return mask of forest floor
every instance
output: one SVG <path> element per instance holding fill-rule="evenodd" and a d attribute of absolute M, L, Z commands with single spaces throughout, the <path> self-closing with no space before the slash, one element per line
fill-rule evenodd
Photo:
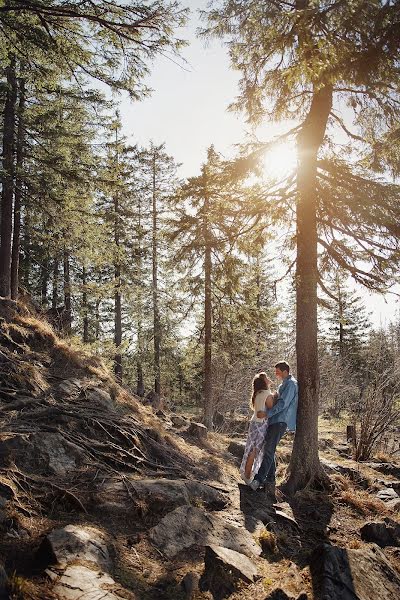
<path fill-rule="evenodd" d="M 241 483 L 238 470 L 240 460 L 227 450 L 232 442 L 244 442 L 245 433 L 231 433 L 242 428 L 245 419 L 240 419 L 226 432 L 209 432 L 205 437 L 190 430 L 189 414 L 154 413 L 150 407 L 144 407 L 127 391 L 118 386 L 99 361 L 74 350 L 29 311 L 0 300 L 0 562 L 5 566 L 9 598 L 104 600 L 124 599 L 159 600 L 202 599 L 219 598 L 197 584 L 205 571 L 205 547 L 211 544 L 236 549 L 238 544 L 249 551 L 258 575 L 250 582 L 236 581 L 231 600 L 317 598 L 319 593 L 310 569 L 312 552 L 324 542 L 348 550 L 367 550 L 371 544 L 362 539 L 360 529 L 369 521 L 398 523 L 399 504 L 394 497 L 381 499 L 379 494 L 398 485 L 400 466 L 387 462 L 355 463 L 350 456 L 345 437 L 345 421 L 320 419 L 320 454 L 334 487 L 330 493 L 305 491 L 290 498 L 279 497 L 275 503 L 261 491 L 254 492 Z M 43 541 L 49 533 L 69 526 L 100 532 L 109 552 L 108 578 L 100 595 L 62 583 L 66 567 L 94 568 L 90 556 L 69 556 L 57 570 L 57 551 L 51 552 Z M 292 437 L 285 435 L 278 449 L 278 478 L 282 481 L 291 454 Z M 390 567 L 400 576 L 400 551 L 398 542 L 381 547 Z M 205 538 L 200 536 L 203 525 L 212 523 Z M 189 524 L 190 519 L 199 519 L 199 530 Z M 2 580 L 0 568 L 0 597 Z"/>

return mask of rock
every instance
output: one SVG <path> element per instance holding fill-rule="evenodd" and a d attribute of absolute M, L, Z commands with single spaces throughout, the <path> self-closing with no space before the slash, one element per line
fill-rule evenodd
<path fill-rule="evenodd" d="M 214 428 L 220 428 L 224 425 L 225 421 L 225 417 L 221 412 L 217 411 L 216 410 L 213 416 L 213 424 Z"/>
<path fill-rule="evenodd" d="M 123 480 L 117 477 L 112 477 L 103 481 L 99 486 L 96 495 L 96 504 L 111 512 L 131 512 L 139 515 L 145 510 L 149 512 L 162 515 L 180 506 L 200 503 L 211 510 L 219 510 L 225 507 L 227 503 L 226 497 L 219 491 L 201 482 L 186 480 L 171 480 L 163 478 L 155 479 L 136 479 L 127 477 Z"/>
<path fill-rule="evenodd" d="M 229 596 L 236 590 L 238 581 L 244 581 L 247 583 L 253 583 L 257 575 L 257 570 L 254 564 L 244 555 L 232 550 L 223 547 L 211 545 L 206 547 L 205 554 L 205 571 L 201 579 L 200 586 L 203 591 L 210 590 L 215 600 L 219 600 Z"/>
<path fill-rule="evenodd" d="M 185 418 L 179 415 L 171 415 L 170 418 L 171 421 L 173 426 L 176 428 L 180 428 L 188 426 L 188 420 Z"/>
<path fill-rule="evenodd" d="M 284 590 L 280 588 L 275 588 L 266 598 L 265 596 L 264 600 L 307 600 L 308 598 L 307 593 L 303 592 L 301 592 L 299 596 L 295 597 L 296 596 L 288 595 Z"/>
<path fill-rule="evenodd" d="M 334 443 L 334 440 L 330 438 L 319 438 L 318 441 L 318 446 L 319 450 L 325 450 L 333 447 Z"/>
<path fill-rule="evenodd" d="M 197 573 L 193 572 L 188 572 L 181 581 L 181 585 L 185 593 L 185 600 L 192 600 L 195 595 L 199 589 L 199 585 L 200 577 Z"/>
<path fill-rule="evenodd" d="M 310 560 L 310 568 L 314 586 L 318 591 L 317 596 L 326 600 L 370 600 L 375 597 L 381 600 L 392 600 L 400 595 L 400 575 L 396 572 L 380 549 L 376 546 L 360 549 L 345 549 L 324 544 L 315 549 Z"/>
<path fill-rule="evenodd" d="M 391 546 L 400 546 L 400 525 L 390 519 L 386 518 L 383 522 L 371 522 L 367 523 L 360 529 L 361 537 L 364 541 L 377 543 L 380 547 Z"/>
<path fill-rule="evenodd" d="M 400 479 L 400 466 L 393 463 L 380 463 L 371 462 L 367 463 L 363 463 L 367 466 L 379 472 L 395 477 L 396 479 Z"/>
<path fill-rule="evenodd" d="M 338 473 L 344 476 L 348 477 L 355 483 L 367 490 L 370 486 L 370 482 L 368 478 L 364 477 L 360 471 L 354 468 L 336 463 L 322 458 L 320 458 L 320 461 L 325 470 L 329 473 Z"/>
<path fill-rule="evenodd" d="M 385 502 L 391 500 L 395 500 L 399 499 L 399 496 L 396 491 L 392 488 L 386 488 L 382 490 L 381 490 L 376 494 L 377 498 Z"/>
<path fill-rule="evenodd" d="M 231 441 L 228 447 L 228 452 L 235 456 L 236 457 L 240 460 L 242 460 L 244 453 L 245 448 L 245 444 L 246 443 L 242 442 Z"/>
<path fill-rule="evenodd" d="M 207 432 L 208 432 L 207 428 L 204 424 L 195 422 L 191 422 L 190 425 L 187 430 L 188 435 L 189 435 L 196 438 L 200 440 L 203 440 L 207 438 Z"/>
<path fill-rule="evenodd" d="M 78 526 L 70 524 L 63 528 L 54 530 L 44 539 L 38 551 L 40 558 L 48 557 L 48 564 L 56 564 L 63 566 L 74 560 L 82 560 L 93 563 L 108 572 L 111 569 L 112 563 L 103 533 L 99 529 L 89 526 Z"/>
<path fill-rule="evenodd" d="M 74 379 L 66 379 L 57 385 L 56 389 L 56 393 L 62 397 L 73 396 L 78 396 L 82 390 L 83 384 L 81 380 L 73 378 Z"/>
<path fill-rule="evenodd" d="M 91 388 L 87 388 L 85 391 L 85 396 L 90 403 L 98 404 L 104 408 L 110 410 L 115 410 L 115 405 L 112 399 L 110 394 L 103 389 L 98 387 Z"/>
<path fill-rule="evenodd" d="M 344 457 L 347 458 L 351 458 L 351 448 L 348 444 L 342 443 L 344 444 L 339 444 L 337 443 L 333 445 L 332 444 L 331 448 L 336 451 L 339 455 Z"/>
<path fill-rule="evenodd" d="M 38 551 L 39 563 L 56 564 L 55 568 L 47 568 L 45 572 L 54 585 L 53 590 L 57 598 L 61 600 L 115 600 L 128 599 L 135 600 L 135 596 L 126 590 L 121 588 L 108 573 L 112 567 L 112 563 L 103 533 L 95 527 L 86 526 L 69 525 L 61 529 L 53 530 L 43 541 Z"/>
<path fill-rule="evenodd" d="M 11 435 L 0 443 L 0 450 L 3 455 L 5 460 L 17 464 L 19 467 L 28 471 L 34 470 L 46 475 L 53 474 L 63 476 L 78 468 L 85 460 L 85 453 L 76 445 L 64 439 L 61 433 L 43 432 L 26 435 L 21 435 L 17 434 Z"/>
<path fill-rule="evenodd" d="M 182 551 L 195 545 L 200 546 L 213 545 L 222 546 L 248 556 L 260 556 L 261 548 L 257 545 L 250 532 L 242 527 L 236 527 L 227 523 L 219 515 L 208 514 L 202 509 L 190 506 L 181 506 L 166 515 L 159 524 L 152 528 L 149 533 L 150 540 L 167 558 L 172 558 Z"/>
<path fill-rule="evenodd" d="M 400 512 L 400 497 L 385 502 L 386 507 L 392 511 L 395 512 Z"/>
<path fill-rule="evenodd" d="M 57 580 L 53 589 L 54 592 L 60 600 L 120 600 L 127 597 L 126 591 L 123 596 L 111 591 L 112 586 L 116 586 L 115 582 L 110 575 L 101 572 L 95 571 L 85 566 L 77 565 L 70 565 L 65 570 L 61 577 Z"/>

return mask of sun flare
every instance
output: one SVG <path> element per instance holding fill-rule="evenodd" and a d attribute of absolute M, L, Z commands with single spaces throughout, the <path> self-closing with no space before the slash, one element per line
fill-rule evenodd
<path fill-rule="evenodd" d="M 297 160 L 296 149 L 295 144 L 284 143 L 283 143 L 272 146 L 271 148 L 266 154 L 264 158 L 264 171 L 265 177 L 269 179 L 279 180 L 288 176 L 295 169 Z"/>

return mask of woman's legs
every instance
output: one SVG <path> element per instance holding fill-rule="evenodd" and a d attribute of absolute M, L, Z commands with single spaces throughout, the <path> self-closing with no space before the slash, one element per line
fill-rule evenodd
<path fill-rule="evenodd" d="M 246 461 L 244 472 L 246 479 L 250 479 L 251 474 L 254 461 L 256 454 L 256 449 L 254 448 L 249 454 Z"/>

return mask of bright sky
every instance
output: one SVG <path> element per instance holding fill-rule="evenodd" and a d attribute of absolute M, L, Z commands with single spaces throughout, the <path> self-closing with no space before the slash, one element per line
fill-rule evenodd
<path fill-rule="evenodd" d="M 158 144 L 165 142 L 167 151 L 177 162 L 182 163 L 180 172 L 183 177 L 198 174 L 202 163 L 205 159 L 206 151 L 211 144 L 215 145 L 216 150 L 227 156 L 234 154 L 234 145 L 243 141 L 250 128 L 245 122 L 244 116 L 229 112 L 227 108 L 237 95 L 239 74 L 230 69 L 226 48 L 217 39 L 205 46 L 204 41 L 196 38 L 196 29 L 200 24 L 196 9 L 205 8 L 209 0 L 182 0 L 182 4 L 190 7 L 191 13 L 189 24 L 179 35 L 191 44 L 182 52 L 187 63 L 183 68 L 166 58 L 160 58 L 154 63 L 151 75 L 146 83 L 154 90 L 149 98 L 140 103 L 131 103 L 126 97 L 122 102 L 120 110 L 124 129 L 131 142 L 147 146 L 151 140 Z M 398 299 L 392 295 L 380 296 L 362 291 L 368 310 L 373 312 L 373 322 L 375 326 L 386 325 L 399 313 L 400 307 Z M 276 125 L 268 125 L 263 128 L 263 139 L 267 139 L 283 130 Z"/>

